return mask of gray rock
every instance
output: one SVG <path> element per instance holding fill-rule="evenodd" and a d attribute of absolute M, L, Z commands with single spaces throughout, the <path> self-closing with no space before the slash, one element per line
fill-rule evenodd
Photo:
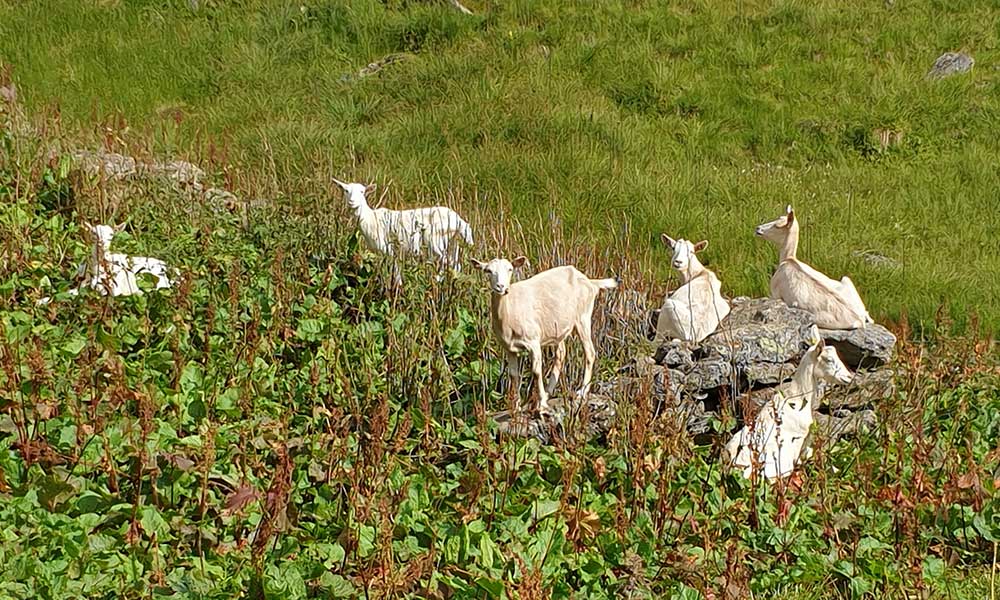
<path fill-rule="evenodd" d="M 77 151 L 72 155 L 79 169 L 90 176 L 102 176 L 112 180 L 123 180 L 134 176 L 137 172 L 137 163 L 134 158 L 120 154 L 102 151 L 93 152 L 89 151 Z"/>
<path fill-rule="evenodd" d="M 550 397 L 551 415 L 541 416 L 536 412 L 524 410 L 514 413 L 505 410 L 496 413 L 491 417 L 497 422 L 500 434 L 516 437 L 537 439 L 543 443 L 549 443 L 556 437 L 579 436 L 589 440 L 600 436 L 610 430 L 617 416 L 617 409 L 611 398 L 602 394 L 590 393 L 586 399 Z"/>
<path fill-rule="evenodd" d="M 501 435 L 528 439 L 534 438 L 543 443 L 548 443 L 552 440 L 549 431 L 549 425 L 536 414 L 532 414 L 525 411 L 515 413 L 505 410 L 493 414 L 492 418 L 497 424 Z"/>
<path fill-rule="evenodd" d="M 205 177 L 205 172 L 197 166 L 189 162 L 177 160 L 178 161 L 141 163 L 138 167 L 138 171 L 140 175 L 151 177 L 163 177 L 174 181 L 181 184 L 200 185 L 200 181 Z"/>
<path fill-rule="evenodd" d="M 861 408 L 867 408 L 875 406 L 881 401 L 890 397 L 895 391 L 895 374 L 893 370 L 885 368 L 873 371 L 858 371 L 852 383 L 846 386 L 837 386 L 828 390 L 823 399 L 823 403 L 828 406 L 831 412 L 846 409 L 855 410 Z"/>
<path fill-rule="evenodd" d="M 462 13 L 466 15 L 472 15 L 475 13 L 469 9 L 462 4 L 459 0 L 448 0 L 451 5 Z"/>
<path fill-rule="evenodd" d="M 342 75 L 340 81 L 347 83 L 365 78 L 378 73 L 387 66 L 412 58 L 414 55 L 407 53 L 395 53 L 386 56 L 379 60 L 370 63 L 363 67 L 356 73 L 350 73 Z"/>
<path fill-rule="evenodd" d="M 684 390 L 691 395 L 703 395 L 718 388 L 732 385 L 736 379 L 733 364 L 730 360 L 717 356 L 715 356 L 697 361 L 684 375 Z"/>
<path fill-rule="evenodd" d="M 235 194 L 223 189 L 213 187 L 205 189 L 203 193 L 204 203 L 215 212 L 231 211 L 241 204 L 240 200 Z"/>
<path fill-rule="evenodd" d="M 794 375 L 796 368 L 795 363 L 782 363 L 759 362 L 746 365 L 743 371 L 743 375 L 747 382 L 750 386 L 767 385 L 776 385 L 788 380 Z"/>
<path fill-rule="evenodd" d="M 901 262 L 898 260 L 871 250 L 856 250 L 851 252 L 851 255 L 862 260 L 866 263 L 876 268 L 895 269 L 901 267 Z"/>
<path fill-rule="evenodd" d="M 93 176 L 102 175 L 111 180 L 124 180 L 136 177 L 151 178 L 162 178 L 174 183 L 200 187 L 200 181 L 205 175 L 204 171 L 195 165 L 185 161 L 155 162 L 141 162 L 132 157 L 112 152 L 83 150 L 74 152 L 73 157 L 77 165 L 83 172 Z"/>
<path fill-rule="evenodd" d="M 741 370 L 751 363 L 776 363 L 797 362 L 808 346 L 810 328 L 813 324 L 812 316 L 806 311 L 790 308 L 783 301 L 772 299 L 755 299 L 736 304 L 729 316 L 721 322 L 717 332 L 705 340 L 695 355 L 718 356 L 736 365 Z"/>
<path fill-rule="evenodd" d="M 877 424 L 877 416 L 873 410 L 862 410 L 843 417 L 830 416 L 820 413 L 814 414 L 815 434 L 810 435 L 806 445 L 810 446 L 816 437 L 823 440 L 824 444 L 831 444 L 842 437 L 854 434 L 863 434 L 872 430 Z"/>
<path fill-rule="evenodd" d="M 942 79 L 957 74 L 968 72 L 973 68 L 975 62 L 974 58 L 964 53 L 946 52 L 938 58 L 926 76 L 929 79 Z"/>
<path fill-rule="evenodd" d="M 15 104 L 17 101 L 17 89 L 15 84 L 12 82 L 7 85 L 0 86 L 0 99 L 9 104 Z"/>
<path fill-rule="evenodd" d="M 647 406 L 651 417 L 661 419 L 696 437 L 709 432 L 717 411 L 727 410 L 739 417 L 754 414 L 795 371 L 804 351 L 809 347 L 813 320 L 808 312 L 787 307 L 781 300 L 734 298 L 732 311 L 715 333 L 699 345 L 672 340 L 658 348 L 655 357 L 638 358 L 620 368 L 616 379 L 595 383 L 587 401 L 551 399 L 554 415 L 541 420 L 537 415 L 496 413 L 502 433 L 549 442 L 555 437 L 582 436 L 587 439 L 606 433 L 617 417 L 616 402 L 624 406 Z M 888 369 L 869 371 L 865 367 L 880 367 L 891 359 L 896 338 L 882 326 L 871 325 L 859 330 L 820 330 L 821 335 L 838 349 L 844 362 L 858 373 L 852 384 L 829 389 L 814 416 L 832 432 L 833 439 L 870 425 L 875 414 L 867 409 L 894 392 L 894 373 Z M 642 307 L 641 299 L 629 298 L 628 306 Z M 651 314 L 642 309 L 635 314 Z"/>
<path fill-rule="evenodd" d="M 832 330 L 820 329 L 820 335 L 829 343 L 835 346 L 843 362 L 852 369 L 869 369 L 878 367 L 892 360 L 896 337 L 883 326 L 876 324 L 870 324 L 864 328 L 849 330 Z"/>
<path fill-rule="evenodd" d="M 723 387 L 731 388 L 729 393 L 756 386 L 781 383 L 792 375 L 799 359 L 808 347 L 812 318 L 806 311 L 790 308 L 778 299 L 755 299 L 735 303 L 732 312 L 720 325 L 719 330 L 693 351 L 694 365 L 687 369 L 686 388 L 691 393 L 704 394 Z"/>
<path fill-rule="evenodd" d="M 689 369 L 695 364 L 689 344 L 676 340 L 672 340 L 660 346 L 654 355 L 653 360 L 656 363 L 668 367 L 675 367 L 685 369 Z"/>
<path fill-rule="evenodd" d="M 685 374 L 673 369 L 668 369 L 661 366 L 653 366 L 645 375 L 633 377 L 620 377 L 614 381 L 602 384 L 599 389 L 601 395 L 614 398 L 628 406 L 637 406 L 644 402 L 648 403 L 651 417 L 668 420 L 678 430 L 686 430 L 689 434 L 696 435 L 707 431 L 709 420 L 712 415 L 701 400 L 692 398 L 684 392 Z"/>
<path fill-rule="evenodd" d="M 747 388 L 779 384 L 791 378 L 802 354 L 809 346 L 813 318 L 807 311 L 790 308 L 781 301 L 773 299 L 735 299 L 731 313 L 720 325 L 719 330 L 697 347 L 676 340 L 659 346 L 653 358 L 656 363 L 682 371 L 684 378 L 684 392 L 701 397 L 723 387 L 731 387 L 737 393 Z M 896 337 L 883 327 L 874 324 L 859 330 L 819 330 L 824 338 L 838 349 L 842 359 L 852 369 L 878 367 L 891 360 Z"/>

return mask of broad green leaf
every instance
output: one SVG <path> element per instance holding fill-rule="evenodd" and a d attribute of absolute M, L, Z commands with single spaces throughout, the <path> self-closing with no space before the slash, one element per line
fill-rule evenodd
<path fill-rule="evenodd" d="M 62 345 L 62 351 L 66 354 L 73 357 L 77 356 L 86 346 L 87 342 L 87 338 L 82 335 L 77 334 L 72 337 Z"/>
<path fill-rule="evenodd" d="M 928 556 L 924 558 L 922 569 L 922 574 L 924 579 L 928 581 L 935 582 L 940 581 L 944 575 L 946 566 L 944 560 L 935 556 Z"/>
<path fill-rule="evenodd" d="M 316 319 L 304 319 L 299 322 L 299 325 L 296 331 L 296 337 L 305 341 L 317 341 L 323 336 L 323 326 L 322 322 Z"/>
<path fill-rule="evenodd" d="M 481 589 L 485 591 L 493 598 L 501 598 L 504 592 L 505 586 L 503 581 L 481 577 L 476 579 L 476 585 Z"/>
<path fill-rule="evenodd" d="M 530 517 L 537 521 L 555 513 L 560 509 L 560 500 L 535 500 L 531 506 Z"/>
<path fill-rule="evenodd" d="M 147 536 L 151 536 L 155 533 L 162 542 L 169 532 L 169 526 L 154 506 L 145 506 L 140 509 L 140 524 Z"/>
<path fill-rule="evenodd" d="M 677 590 L 671 594 L 671 600 L 703 600 L 702 594 L 695 589 L 684 584 L 680 584 Z"/>
<path fill-rule="evenodd" d="M 376 532 L 374 527 L 363 525 L 361 525 L 358 530 L 358 552 L 361 557 L 366 557 L 370 555 L 374 549 L 374 545 Z"/>
<path fill-rule="evenodd" d="M 189 362 L 183 369 L 180 379 L 180 390 L 188 395 L 197 390 L 201 390 L 203 385 L 204 375 L 202 367 L 196 363 Z"/>
<path fill-rule="evenodd" d="M 320 577 L 318 584 L 320 588 L 325 590 L 331 597 L 338 598 L 357 598 L 355 587 L 347 580 L 343 576 L 325 571 Z"/>

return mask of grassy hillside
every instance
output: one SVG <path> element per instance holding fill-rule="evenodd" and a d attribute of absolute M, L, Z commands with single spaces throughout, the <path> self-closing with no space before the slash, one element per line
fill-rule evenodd
<path fill-rule="evenodd" d="M 727 599 L 992 598 L 1000 523 L 1000 361 L 988 333 L 949 333 L 977 311 L 990 332 L 1000 327 L 997 231 L 997 13 L 975 2 L 913 3 L 718 3 L 466 1 L 478 14 L 465 17 L 444 2 L 211 2 L 57 1 L 0 3 L 0 66 L 12 66 L 22 105 L 0 105 L 0 598 L 367 598 L 504 599 L 632 598 Z M 407 264 L 403 289 L 388 286 L 387 265 L 364 248 L 330 175 L 382 183 L 391 207 L 435 200 L 457 207 L 476 227 L 477 253 L 525 253 L 535 270 L 571 260 L 596 277 L 612 273 L 655 301 L 669 275 L 658 232 L 712 240 L 707 255 L 730 294 L 764 294 L 776 253 L 750 234 L 793 201 L 804 224 L 804 255 L 831 273 L 850 272 L 876 316 L 939 334 L 926 339 L 898 323 L 897 393 L 875 407 L 878 425 L 832 444 L 817 432 L 814 456 L 788 481 L 758 486 L 720 466 L 719 450 L 736 418 L 725 413 L 699 445 L 670 418 L 654 418 L 649 390 L 613 398 L 621 417 L 601 443 L 586 442 L 572 430 L 551 445 L 499 436 L 490 414 L 505 407 L 496 344 L 486 319 L 489 297 L 478 272 L 436 280 L 430 266 Z M 183 271 L 183 282 L 171 290 L 123 298 L 64 294 L 87 251 L 81 221 L 128 223 L 115 249 L 165 259 Z M 101 147 L 139 157 L 187 157 L 248 203 L 226 208 L 156 178 L 116 182 L 84 175 L 67 160 L 70 150 Z M 650 349 L 642 334 L 645 318 L 628 289 L 602 295 L 595 317 L 599 382 Z M 974 74 L 931 83 L 922 76 L 939 53 L 962 46 L 977 57 Z M 406 56 L 366 78 L 341 78 L 394 52 Z M 571 343 L 564 392 L 580 379 L 580 347 Z M 881 150 L 876 128 L 903 132 L 901 144 Z M 871 252 L 899 262 L 894 268 L 869 264 L 855 252 Z"/>
<path fill-rule="evenodd" d="M 817 441 L 813 458 L 789 482 L 755 486 L 720 465 L 718 452 L 734 417 L 713 424 L 715 442 L 697 446 L 671 417 L 652 418 L 655 398 L 644 392 L 615 396 L 621 418 L 602 443 L 587 443 L 572 431 L 552 446 L 499 437 L 489 414 L 508 405 L 498 389 L 502 364 L 486 320 L 488 297 L 477 273 L 436 282 L 430 268 L 408 267 L 403 290 L 388 288 L 387 269 L 317 197 L 253 208 L 246 217 L 194 202 L 172 185 L 95 183 L 48 161 L 46 142 L 10 135 L 15 125 L 0 136 L 0 478 L 0 596 L 18 598 L 457 598 L 478 599 L 649 598 L 781 598 L 788 599 L 938 597 L 977 600 L 988 597 L 1000 524 L 1000 369 L 986 339 L 940 337 L 931 345 L 900 344 L 899 393 L 877 406 L 879 426 L 833 445 Z M 184 282 L 173 290 L 111 300 L 88 293 L 34 306 L 44 277 L 61 291 L 87 250 L 78 221 L 111 212 L 129 216 L 130 230 L 114 242 L 119 251 L 163 257 L 184 269 Z M 599 382 L 643 351 L 641 313 L 615 318 L 623 294 L 610 293 L 599 304 L 595 329 L 600 359 Z M 611 256 L 587 255 L 587 241 L 556 240 L 548 256 L 586 256 L 591 272 L 628 264 L 631 249 L 618 245 Z M 567 390 L 580 379 L 579 344 L 572 343 L 565 378 Z"/>
<path fill-rule="evenodd" d="M 1000 326 L 1000 267 L 998 228 L 1000 73 L 994 66 L 1000 13 L 982 2 L 776 2 L 553 2 L 549 0 L 469 1 L 477 15 L 466 17 L 443 2 L 142 2 L 53 0 L 0 5 L 0 58 L 14 66 L 23 99 L 33 112 L 57 105 L 66 129 L 91 131 L 95 120 L 114 126 L 123 144 L 214 162 L 216 174 L 237 190 L 270 179 L 269 195 L 328 194 L 326 174 L 393 184 L 396 202 L 408 205 L 462 184 L 481 208 L 510 207 L 523 226 L 546 231 L 551 212 L 570 230 L 606 242 L 627 232 L 634 246 L 654 249 L 659 232 L 712 240 L 709 258 L 731 295 L 762 295 L 775 259 L 774 250 L 752 237 L 752 228 L 793 203 L 805 225 L 803 255 L 831 274 L 851 273 L 876 318 L 892 320 L 905 313 L 925 324 L 942 304 L 960 324 L 977 312 L 993 332 Z M 973 73 L 933 83 L 923 77 L 939 53 L 965 48 L 978 60 Z M 396 52 L 405 56 L 372 77 L 344 79 L 366 65 Z M 649 278 L 663 280 L 670 271 L 661 255 L 641 270 Z M 876 129 L 902 133 L 902 143 L 882 150 Z M 859 256 L 865 252 L 890 257 L 898 267 L 874 266 Z"/>

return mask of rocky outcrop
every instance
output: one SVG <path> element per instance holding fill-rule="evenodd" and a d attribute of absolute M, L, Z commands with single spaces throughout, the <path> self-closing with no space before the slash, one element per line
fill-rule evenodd
<path fill-rule="evenodd" d="M 726 388 L 730 397 L 743 391 L 778 384 L 791 378 L 804 351 L 810 346 L 809 336 L 813 323 L 811 315 L 806 311 L 790 308 L 778 299 L 741 299 L 734 299 L 732 313 L 721 323 L 718 331 L 697 346 L 677 341 L 668 342 L 656 350 L 653 362 L 682 372 L 681 388 L 694 397 L 718 394 L 721 388 Z M 844 363 L 854 370 L 879 368 L 891 360 L 896 337 L 882 326 L 874 324 L 859 330 L 820 330 L 821 336 L 836 347 Z"/>
<path fill-rule="evenodd" d="M 133 157 L 112 152 L 101 151 L 78 150 L 72 154 L 76 166 L 84 173 L 93 177 L 102 177 L 112 181 L 118 181 L 136 178 L 161 178 L 180 184 L 201 188 L 201 180 L 205 175 L 204 171 L 192 163 L 178 160 L 165 162 L 153 161 L 144 162 L 138 161 Z"/>
<path fill-rule="evenodd" d="M 162 182 L 179 191 L 193 200 L 197 200 L 216 213 L 228 212 L 238 214 L 246 223 L 248 211 L 269 204 L 266 200 L 243 200 L 227 190 L 206 185 L 204 181 L 207 177 L 205 171 L 193 163 L 181 160 L 161 161 L 154 160 L 144 161 L 122 154 L 104 151 L 77 150 L 70 155 L 78 171 L 88 177 L 119 184 L 135 181 L 157 181 Z"/>
<path fill-rule="evenodd" d="M 549 404 L 552 411 L 551 415 L 540 416 L 537 412 L 524 410 L 513 412 L 506 410 L 495 413 L 491 416 L 497 423 L 501 434 L 510 436 L 537 439 L 544 444 L 569 436 L 581 436 L 587 439 L 599 437 L 611 429 L 617 416 L 616 404 L 610 397 L 597 393 L 592 393 L 584 400 L 575 396 L 571 398 L 550 397 Z"/>
<path fill-rule="evenodd" d="M 804 352 L 809 348 L 813 319 L 808 312 L 788 307 L 781 300 L 736 298 L 730 315 L 721 323 L 717 332 L 698 345 L 673 340 L 657 348 L 654 356 L 622 366 L 616 379 L 595 384 L 586 403 L 574 399 L 545 419 L 523 413 L 514 418 L 505 412 L 496 416 L 503 433 L 548 441 L 569 431 L 589 437 L 601 435 L 615 423 L 615 402 L 635 405 L 647 401 L 653 416 L 667 419 L 696 437 L 711 431 L 711 422 L 724 412 L 742 418 L 744 413 L 751 414 L 775 393 L 775 387 L 791 378 Z M 894 372 L 884 366 L 892 360 L 895 336 L 883 327 L 873 324 L 858 330 L 820 330 L 820 335 L 836 347 L 844 363 L 857 373 L 852 384 L 828 390 L 815 415 L 818 433 L 827 441 L 870 427 L 875 415 L 871 408 L 894 392 Z"/>
<path fill-rule="evenodd" d="M 886 364 L 892 359 L 896 339 L 894 335 L 885 328 L 875 323 L 864 328 L 849 330 L 832 330 L 820 329 L 820 335 L 829 343 L 836 347 L 844 363 L 853 369 L 874 369 Z"/>

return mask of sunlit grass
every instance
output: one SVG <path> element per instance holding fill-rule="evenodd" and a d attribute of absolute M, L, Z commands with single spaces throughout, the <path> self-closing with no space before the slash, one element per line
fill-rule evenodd
<path fill-rule="evenodd" d="M 712 240 L 712 259 L 730 295 L 761 295 L 775 255 L 751 237 L 752 227 L 793 202 L 805 224 L 804 255 L 833 276 L 850 273 L 878 318 L 926 321 L 943 303 L 961 325 L 975 311 L 992 331 L 1000 325 L 998 264 L 997 156 L 998 72 L 990 67 L 997 14 L 975 3 L 871 3 L 846 9 L 841 3 L 745 2 L 731 6 L 692 1 L 663 5 L 628 2 L 557 6 L 538 0 L 478 4 L 476 16 L 464 17 L 443 3 L 315 2 L 204 3 L 194 11 L 186 1 L 84 3 L 61 1 L 0 6 L 0 55 L 13 66 L 23 99 L 34 109 L 57 103 L 66 123 L 89 130 L 93 118 L 121 112 L 134 130 L 154 131 L 162 152 L 176 152 L 207 136 L 227 141 L 231 167 L 262 168 L 274 159 L 285 182 L 325 164 L 346 177 L 392 182 L 406 203 L 436 192 L 444 174 L 508 199 L 519 219 L 536 222 L 554 211 L 565 224 L 606 240 L 629 221 L 637 243 L 654 245 L 660 230 Z M 971 51 L 979 65 L 972 74 L 937 83 L 922 76 L 939 53 L 961 47 Z M 343 80 L 368 63 L 400 51 L 410 56 L 363 80 Z M 881 151 L 874 136 L 876 127 L 904 133 L 901 145 Z M 895 271 L 870 265 L 856 256 L 867 250 L 899 262 Z M 658 264 L 649 277 L 666 277 L 668 268 Z"/>

